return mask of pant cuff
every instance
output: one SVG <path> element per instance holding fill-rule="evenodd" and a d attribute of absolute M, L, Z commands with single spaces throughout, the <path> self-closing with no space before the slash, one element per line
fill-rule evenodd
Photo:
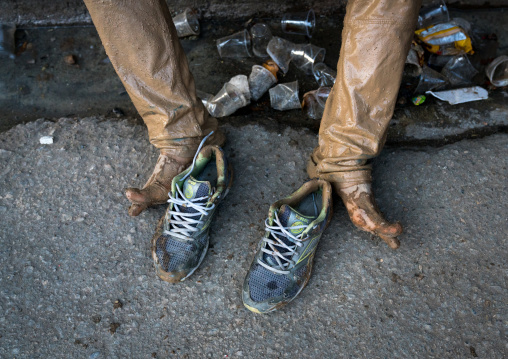
<path fill-rule="evenodd" d="M 343 188 L 364 183 L 371 183 L 372 179 L 370 166 L 363 165 L 358 169 L 353 169 L 349 166 L 342 171 L 337 169 L 338 166 L 333 166 L 333 169 L 321 169 L 311 156 L 308 161 L 307 166 L 307 171 L 310 177 L 322 179 L 333 183 L 340 188 Z"/>
<path fill-rule="evenodd" d="M 150 141 L 156 148 L 160 149 L 161 153 L 171 157 L 193 158 L 199 145 L 204 137 L 205 136 L 201 137 L 182 139 L 154 141 Z M 204 145 L 212 145 L 223 146 L 225 142 L 226 138 L 223 132 L 217 129 L 212 136 L 209 137 Z"/>

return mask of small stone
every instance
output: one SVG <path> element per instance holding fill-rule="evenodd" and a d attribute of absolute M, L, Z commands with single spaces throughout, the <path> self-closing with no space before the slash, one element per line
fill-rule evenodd
<path fill-rule="evenodd" d="M 88 348 L 88 344 L 84 343 L 81 339 L 76 339 L 74 343 L 74 344 L 83 346 L 85 349 Z"/>
<path fill-rule="evenodd" d="M 419 281 L 423 280 L 425 276 L 421 273 L 416 273 L 415 276 L 415 278 Z"/>
<path fill-rule="evenodd" d="M 401 280 L 400 276 L 393 272 L 392 273 L 391 278 L 392 282 L 396 283 L 397 282 Z"/>
<path fill-rule="evenodd" d="M 40 144 L 53 144 L 53 136 L 41 136 L 39 142 L 40 140 Z"/>
<path fill-rule="evenodd" d="M 75 65 L 77 63 L 77 59 L 75 55 L 70 54 L 64 57 L 64 61 L 69 65 Z"/>
<path fill-rule="evenodd" d="M 114 309 L 118 309 L 123 307 L 123 303 L 119 300 L 116 300 L 113 304 Z"/>
<path fill-rule="evenodd" d="M 109 330 L 111 334 L 115 334 L 117 330 L 120 326 L 120 323 L 110 323 L 110 328 Z"/>
<path fill-rule="evenodd" d="M 114 114 L 119 118 L 125 116 L 125 113 L 119 108 L 115 108 L 112 110 L 113 114 Z"/>
<path fill-rule="evenodd" d="M 100 352 L 98 351 L 96 352 L 95 352 L 91 354 L 90 354 L 89 358 L 91 359 L 95 359 L 99 357 L 100 356 Z"/>

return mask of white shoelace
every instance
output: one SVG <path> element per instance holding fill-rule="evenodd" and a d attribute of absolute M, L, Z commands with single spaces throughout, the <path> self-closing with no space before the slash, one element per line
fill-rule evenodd
<path fill-rule="evenodd" d="M 271 256 L 278 262 L 276 267 L 271 266 L 260 259 L 258 259 L 258 263 L 270 271 L 281 274 L 287 274 L 291 272 L 287 269 L 295 265 L 295 262 L 291 258 L 296 251 L 297 247 L 301 247 L 303 245 L 302 241 L 308 238 L 306 237 L 302 239 L 304 232 L 297 236 L 295 236 L 288 230 L 303 229 L 308 227 L 305 225 L 290 227 L 284 227 L 279 220 L 277 212 L 276 211 L 274 221 L 275 225 L 271 226 L 268 223 L 268 219 L 265 220 L 265 224 L 266 230 L 270 232 L 271 235 L 262 239 L 267 245 L 262 247 L 261 251 Z M 292 240 L 293 240 L 294 245 L 288 245 L 281 239 L 277 236 L 284 236 Z M 287 252 L 281 253 L 275 246 L 285 248 Z M 274 241 L 271 237 L 275 239 Z"/>
<path fill-rule="evenodd" d="M 177 192 L 174 198 L 170 192 L 168 203 L 173 204 L 173 210 L 169 210 L 170 218 L 170 230 L 164 231 L 164 234 L 182 239 L 188 241 L 194 240 L 192 237 L 192 232 L 198 231 L 197 226 L 204 223 L 204 221 L 194 218 L 195 216 L 199 218 L 203 215 L 208 215 L 210 211 L 216 207 L 213 203 L 210 207 L 206 207 L 208 201 L 203 202 L 203 200 L 208 200 L 209 196 L 205 196 L 192 199 L 187 199 L 178 185 L 176 186 Z M 195 209 L 198 212 L 187 213 L 182 211 L 182 206 Z M 202 202 L 203 203 L 195 203 L 197 202 Z"/>
<path fill-rule="evenodd" d="M 173 204 L 173 210 L 169 211 L 170 217 L 170 230 L 165 230 L 163 234 L 168 235 L 189 241 L 193 240 L 192 233 L 198 231 L 197 225 L 204 223 L 204 221 L 192 218 L 203 215 L 208 215 L 211 210 L 215 208 L 215 204 L 209 207 L 206 207 L 207 201 L 203 203 L 197 203 L 209 198 L 211 196 L 205 196 L 192 199 L 187 199 L 182 192 L 179 186 L 176 185 L 177 192 L 175 196 L 172 196 L 171 192 L 168 193 L 169 198 L 168 203 Z M 215 132 L 211 131 L 208 135 L 204 137 L 197 149 L 191 166 L 187 173 L 180 181 L 184 181 L 193 171 L 197 157 L 207 139 Z M 188 213 L 182 212 L 180 206 L 194 208 L 197 212 Z"/>

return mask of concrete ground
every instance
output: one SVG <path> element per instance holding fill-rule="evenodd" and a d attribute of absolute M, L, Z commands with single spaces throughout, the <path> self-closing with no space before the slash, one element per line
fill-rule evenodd
<path fill-rule="evenodd" d="M 496 134 L 480 139 L 462 141 L 442 147 L 390 147 L 374 161 L 375 187 L 381 208 L 389 220 L 400 220 L 406 228 L 397 251 L 351 225 L 343 205 L 336 200 L 334 217 L 319 246 L 312 279 L 300 296 L 284 309 L 265 316 L 255 315 L 243 308 L 239 291 L 262 231 L 269 204 L 296 189 L 306 179 L 305 160 L 318 139 L 311 130 L 282 128 L 278 131 L 258 125 L 222 126 L 229 139 L 226 150 L 236 171 L 235 185 L 219 211 L 211 233 L 212 248 L 198 271 L 184 283 L 171 285 L 158 279 L 153 271 L 149 240 L 165 206 L 152 209 L 133 219 L 126 214 L 128 203 L 121 192 L 125 186 L 142 185 L 158 156 L 148 142 L 145 128 L 129 120 L 99 118 L 63 118 L 57 121 L 35 121 L 0 134 L 0 358 L 453 358 L 504 358 L 508 357 L 507 331 L 508 187 L 508 134 Z M 56 140 L 53 145 L 39 145 L 39 137 L 52 134 Z"/>

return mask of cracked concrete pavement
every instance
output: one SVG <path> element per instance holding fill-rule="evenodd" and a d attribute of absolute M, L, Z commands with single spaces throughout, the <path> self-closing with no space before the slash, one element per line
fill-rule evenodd
<path fill-rule="evenodd" d="M 390 220 L 399 220 L 406 226 L 399 251 L 392 251 L 382 242 L 356 229 L 349 221 L 343 205 L 335 200 L 335 215 L 318 248 L 313 276 L 303 293 L 283 310 L 263 316 L 253 314 L 242 307 L 240 288 L 262 232 L 269 204 L 293 191 L 306 179 L 305 162 L 318 137 L 309 130 L 285 128 L 278 133 L 257 125 L 222 127 L 229 137 L 225 148 L 234 166 L 237 178 L 230 194 L 221 207 L 210 234 L 212 247 L 197 273 L 183 283 L 171 285 L 156 278 L 152 265 L 149 240 L 165 206 L 149 210 L 136 219 L 127 216 L 123 187 L 143 184 L 158 155 L 148 142 L 145 128 L 127 120 L 96 118 L 75 119 L 64 118 L 54 122 L 40 120 L 0 133 L 0 357 L 7 358 L 277 358 L 502 358 L 508 355 L 507 329 L 508 187 L 508 134 L 499 134 L 440 147 L 388 148 L 374 162 L 375 187 L 380 206 Z M 44 135 L 55 136 L 53 145 L 40 145 L 39 138 Z"/>

